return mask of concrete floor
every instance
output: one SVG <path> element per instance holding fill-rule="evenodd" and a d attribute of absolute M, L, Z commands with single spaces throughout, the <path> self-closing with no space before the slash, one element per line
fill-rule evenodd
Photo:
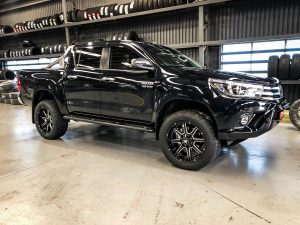
<path fill-rule="evenodd" d="M 84 224 L 117 225 L 167 224 L 174 225 L 202 224 L 209 225 L 234 224 L 276 224 L 281 225 L 300 224 L 300 141 L 299 132 L 290 125 L 281 125 L 271 132 L 255 139 L 249 140 L 235 147 L 224 150 L 224 155 L 205 169 L 195 172 L 180 170 L 170 165 L 161 152 L 159 145 L 154 139 L 153 135 L 145 134 L 133 131 L 72 122 L 68 132 L 61 140 L 49 141 L 42 139 L 31 122 L 31 113 L 29 107 L 0 104 L 0 224 L 11 225 L 15 224 L 58 225 Z"/>

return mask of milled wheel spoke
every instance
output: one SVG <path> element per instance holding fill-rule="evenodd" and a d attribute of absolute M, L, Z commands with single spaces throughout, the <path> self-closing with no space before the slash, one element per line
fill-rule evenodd
<path fill-rule="evenodd" d="M 181 142 L 181 140 L 179 139 L 172 139 L 169 141 L 173 144 L 180 144 Z"/>
<path fill-rule="evenodd" d="M 178 130 L 175 128 L 173 130 L 177 135 L 182 136 L 184 134 L 182 133 Z"/>
<path fill-rule="evenodd" d="M 194 138 L 193 141 L 197 143 L 201 143 L 205 142 L 205 140 L 201 138 Z"/>
<path fill-rule="evenodd" d="M 182 152 L 185 147 L 184 147 L 181 145 L 177 150 L 175 154 L 178 155 Z"/>
<path fill-rule="evenodd" d="M 195 127 L 190 134 L 194 139 L 194 135 L 197 133 L 198 129 L 199 128 Z"/>
<path fill-rule="evenodd" d="M 202 152 L 194 143 L 192 149 L 195 149 L 193 150 L 199 154 L 202 154 Z"/>
<path fill-rule="evenodd" d="M 187 158 L 189 160 L 191 160 L 191 148 L 186 148 Z"/>
<path fill-rule="evenodd" d="M 49 124 L 50 132 L 52 129 L 52 123 Z"/>
<path fill-rule="evenodd" d="M 185 123 L 183 123 L 183 132 L 186 136 L 188 133 L 187 124 Z"/>
<path fill-rule="evenodd" d="M 47 114 L 45 110 L 43 110 L 42 113 L 43 113 L 46 118 L 47 116 Z"/>

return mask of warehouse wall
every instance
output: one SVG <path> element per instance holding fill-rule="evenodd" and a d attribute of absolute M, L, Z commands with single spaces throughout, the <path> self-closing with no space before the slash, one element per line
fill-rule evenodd
<path fill-rule="evenodd" d="M 254 38 L 267 36 L 291 34 L 300 33 L 300 0 L 245 0 L 243 1 L 239 1 L 231 2 L 222 6 L 209 6 L 208 11 L 208 41 L 219 40 L 225 40 L 247 38 Z"/>

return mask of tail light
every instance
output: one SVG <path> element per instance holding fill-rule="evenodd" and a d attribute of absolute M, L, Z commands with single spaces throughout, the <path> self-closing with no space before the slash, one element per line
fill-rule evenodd
<path fill-rule="evenodd" d="M 22 88 L 21 83 L 18 75 L 17 77 L 17 83 L 18 91 L 21 92 Z"/>
<path fill-rule="evenodd" d="M 280 112 L 280 119 L 281 121 L 284 117 L 284 111 Z"/>

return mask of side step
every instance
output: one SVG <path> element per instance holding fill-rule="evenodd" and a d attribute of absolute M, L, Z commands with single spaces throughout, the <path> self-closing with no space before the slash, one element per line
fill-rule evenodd
<path fill-rule="evenodd" d="M 117 127 L 131 129 L 148 132 L 154 132 L 154 130 L 153 128 L 148 126 L 135 124 L 131 124 L 119 122 L 114 122 L 107 120 L 103 120 L 95 118 L 91 118 L 82 116 L 67 115 L 63 117 L 65 119 L 84 122 L 90 123 L 94 123 L 104 125 Z"/>

